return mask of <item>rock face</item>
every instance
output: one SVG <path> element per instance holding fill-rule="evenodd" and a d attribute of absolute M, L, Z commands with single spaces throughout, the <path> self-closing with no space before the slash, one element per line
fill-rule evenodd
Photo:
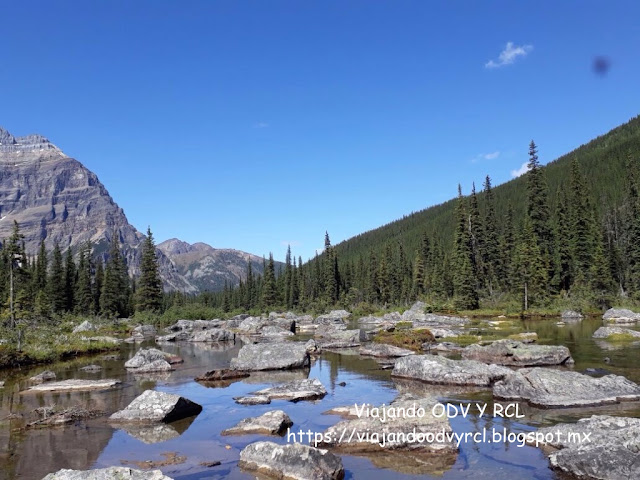
<path fill-rule="evenodd" d="M 388 358 L 397 357 L 402 357 L 416 354 L 411 350 L 405 349 L 391 345 L 375 343 L 372 343 L 367 345 L 360 348 L 359 353 L 364 356 L 368 356 Z"/>
<path fill-rule="evenodd" d="M 576 372 L 552 369 L 538 368 L 526 368 L 517 371 L 513 371 L 502 379 L 493 385 L 493 396 L 502 400 L 523 400 L 534 406 L 544 408 L 583 407 L 618 403 L 625 401 L 640 400 L 640 386 L 621 376 L 611 375 L 596 378 Z"/>
<path fill-rule="evenodd" d="M 201 291 L 221 291 L 226 283 L 233 286 L 238 285 L 240 280 L 245 280 L 248 264 L 250 263 L 254 274 L 263 274 L 262 258 L 248 253 L 232 249 L 216 249 L 205 243 L 200 242 L 192 244 L 173 238 L 158 244 L 158 249 L 171 260 L 180 275 Z M 281 262 L 275 262 L 277 269 Z"/>
<path fill-rule="evenodd" d="M 173 368 L 169 362 L 171 356 L 161 351 L 154 348 L 145 348 L 137 351 L 135 355 L 124 364 L 128 370 L 141 373 L 167 371 L 173 370 Z"/>
<path fill-rule="evenodd" d="M 632 329 L 614 326 L 615 327 L 601 327 L 594 333 L 592 337 L 598 339 L 605 339 L 611 336 L 618 336 L 629 337 L 629 339 L 640 338 L 640 332 Z"/>
<path fill-rule="evenodd" d="M 262 474 L 279 479 L 304 480 L 342 480 L 344 476 L 344 470 L 340 458 L 326 450 L 315 448 L 297 443 L 281 445 L 271 442 L 257 442 L 247 446 L 241 451 L 239 465 L 242 469 Z"/>
<path fill-rule="evenodd" d="M 640 320 L 640 313 L 636 313 L 630 310 L 626 309 L 619 309 L 611 308 L 605 312 L 603 316 L 603 320 L 608 321 L 615 323 L 634 323 Z"/>
<path fill-rule="evenodd" d="M 108 468 L 84 471 L 64 469 L 54 473 L 51 473 L 44 477 L 43 480 L 111 480 L 115 479 L 122 480 L 172 480 L 171 477 L 164 476 L 160 470 L 151 470 L 145 471 L 137 470 L 126 467 L 110 467 Z"/>
<path fill-rule="evenodd" d="M 280 384 L 254 392 L 254 395 L 265 397 L 271 400 L 278 399 L 282 399 L 294 402 L 305 400 L 314 400 L 323 398 L 327 393 L 326 389 L 318 379 L 304 379 L 302 380 L 297 380 Z"/>
<path fill-rule="evenodd" d="M 550 462 L 553 468 L 566 472 L 580 478 L 591 478 L 603 480 L 631 480 L 640 478 L 640 419 L 624 417 L 598 416 L 592 416 L 571 424 L 562 424 L 551 427 L 539 429 L 538 433 L 545 435 L 550 433 L 549 438 L 553 437 L 552 441 L 544 444 L 561 450 L 550 453 Z M 571 433 L 573 441 L 568 440 Z"/>
<path fill-rule="evenodd" d="M 574 364 L 574 362 L 568 348 L 564 346 L 554 346 L 527 344 L 514 340 L 505 339 L 494 342 L 488 346 L 472 345 L 465 348 L 462 352 L 462 358 L 468 360 L 474 360 L 486 363 L 490 363 L 509 366 L 540 366 Z"/>
<path fill-rule="evenodd" d="M 20 393 L 54 392 L 75 391 L 106 390 L 117 386 L 122 383 L 119 380 L 111 379 L 91 380 L 72 379 L 56 382 L 48 382 L 38 385 L 33 386 L 26 390 Z"/>
<path fill-rule="evenodd" d="M 452 360 L 445 357 L 428 355 L 416 355 L 399 358 L 396 362 L 391 376 L 414 379 L 429 383 L 451 385 L 489 387 L 495 382 L 503 378 L 512 371 L 508 368 L 500 366 L 486 364 L 471 360 Z"/>
<path fill-rule="evenodd" d="M 283 435 L 287 428 L 293 425 L 293 423 L 287 414 L 281 410 L 272 410 L 258 417 L 245 418 L 236 425 L 221 432 L 222 435 L 264 434 L 269 435 Z"/>
<path fill-rule="evenodd" d="M 256 371 L 265 370 L 278 370 L 308 367 L 310 363 L 309 355 L 304 344 L 288 343 L 268 343 L 245 345 L 239 351 L 238 357 L 231 360 L 231 369 L 240 370 Z"/>
<path fill-rule="evenodd" d="M 202 410 L 201 406 L 181 396 L 152 390 L 146 390 L 129 404 L 126 408 L 113 414 L 109 417 L 111 421 L 118 422 L 129 422 L 150 423 L 159 422 L 168 423 L 199 414 Z"/>

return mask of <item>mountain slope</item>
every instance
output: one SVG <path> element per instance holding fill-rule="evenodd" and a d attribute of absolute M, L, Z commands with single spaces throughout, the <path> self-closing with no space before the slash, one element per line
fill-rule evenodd
<path fill-rule="evenodd" d="M 597 138 L 548 164 L 544 169 L 549 190 L 553 211 L 558 190 L 569 177 L 572 159 L 576 158 L 591 190 L 594 198 L 599 200 L 596 206 L 600 211 L 605 208 L 619 205 L 625 188 L 625 162 L 629 154 L 636 156 L 640 155 L 640 115 L 626 123 Z M 445 249 L 449 248 L 453 240 L 455 199 L 413 213 L 391 223 L 353 237 L 335 246 L 341 260 L 356 261 L 360 256 L 367 257 L 371 251 L 378 253 L 382 251 L 388 243 L 401 243 L 411 258 L 419 245 L 421 236 L 425 231 L 441 242 Z M 509 202 L 514 206 L 515 218 L 521 218 L 526 206 L 526 178 L 522 176 L 494 188 L 496 210 L 499 217 L 505 215 Z M 483 207 L 483 195 L 479 194 L 480 207 Z M 455 193 L 456 185 L 451 185 L 451 192 Z M 478 181 L 478 191 L 482 188 Z M 526 152 L 526 144 L 522 152 Z"/>
<path fill-rule="evenodd" d="M 245 279 L 248 263 L 251 262 L 254 273 L 263 274 L 263 259 L 255 255 L 231 249 L 216 249 L 204 243 L 199 242 L 192 245 L 188 243 L 174 238 L 160 243 L 158 247 L 174 264 L 181 275 L 201 291 L 218 291 L 224 288 L 225 281 L 230 285 L 237 285 L 241 279 Z"/>

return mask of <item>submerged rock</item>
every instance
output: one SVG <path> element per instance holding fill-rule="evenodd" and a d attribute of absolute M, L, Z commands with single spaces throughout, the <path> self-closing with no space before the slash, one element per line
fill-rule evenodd
<path fill-rule="evenodd" d="M 539 434 L 546 435 L 552 440 L 544 445 L 558 449 L 548 456 L 552 467 L 580 478 L 592 478 L 604 480 L 634 480 L 640 478 L 640 419 L 627 417 L 593 416 L 571 424 L 562 424 L 537 430 Z"/>
<path fill-rule="evenodd" d="M 120 480 L 172 480 L 171 477 L 166 476 L 159 470 L 149 470 L 145 471 L 132 469 L 127 467 L 111 467 L 107 468 L 83 471 L 78 470 L 64 469 L 49 474 L 42 479 L 45 480 L 111 480 L 115 479 Z"/>
<path fill-rule="evenodd" d="M 416 355 L 399 358 L 396 362 L 391 376 L 414 379 L 429 383 L 439 384 L 469 386 L 482 386 L 487 387 L 511 373 L 510 369 L 500 366 L 487 364 L 471 360 L 454 360 L 439 356 L 427 355 Z"/>
<path fill-rule="evenodd" d="M 640 386 L 621 376 L 609 375 L 597 378 L 572 371 L 540 368 L 527 368 L 516 371 L 512 371 L 501 380 L 493 384 L 493 394 L 495 398 L 503 400 L 523 400 L 536 407 L 547 408 L 582 407 L 619 403 L 623 401 L 640 400 Z"/>
<path fill-rule="evenodd" d="M 304 344 L 287 342 L 285 343 L 265 343 L 248 345 L 244 345 L 238 353 L 238 357 L 231 360 L 231 369 L 252 371 L 290 369 L 308 367 L 310 363 L 309 355 Z"/>
<path fill-rule="evenodd" d="M 604 339 L 608 338 L 612 336 L 622 339 L 628 338 L 630 340 L 637 338 L 640 338 L 640 331 L 633 330 L 628 328 L 614 326 L 612 327 L 601 327 L 597 329 L 594 333 L 592 337 L 598 339 Z"/>
<path fill-rule="evenodd" d="M 101 390 L 109 389 L 121 384 L 121 381 L 114 379 L 86 380 L 76 379 L 71 379 L 54 382 L 49 382 L 33 386 L 26 390 L 20 393 L 50 392 L 67 391 L 78 391 Z"/>
<path fill-rule="evenodd" d="M 235 402 L 241 405 L 257 405 L 270 404 L 271 400 L 268 396 L 260 395 L 252 395 L 250 396 L 234 397 Z"/>
<path fill-rule="evenodd" d="M 390 345 L 386 344 L 375 343 L 371 343 L 371 344 L 364 346 L 359 349 L 359 353 L 364 356 L 368 356 L 388 358 L 395 357 L 402 357 L 410 355 L 415 355 L 414 351 Z"/>
<path fill-rule="evenodd" d="M 462 352 L 462 358 L 466 360 L 475 360 L 480 362 L 511 366 L 535 366 L 558 365 L 573 364 L 574 362 L 568 348 L 564 346 L 555 346 L 526 344 L 516 340 L 502 339 L 494 342 L 487 346 L 471 345 L 465 348 Z"/>
<path fill-rule="evenodd" d="M 262 474 L 279 479 L 306 480 L 341 480 L 345 477 L 341 459 L 329 451 L 295 443 L 281 445 L 271 442 L 257 442 L 249 445 L 241 451 L 238 465 L 245 470 Z"/>
<path fill-rule="evenodd" d="M 41 373 L 31 377 L 29 380 L 33 383 L 38 384 L 42 383 L 56 380 L 56 374 L 52 371 L 47 371 L 49 370 L 41 372 Z"/>
<path fill-rule="evenodd" d="M 294 402 L 302 400 L 313 400 L 323 398 L 327 393 L 326 389 L 318 379 L 306 379 L 302 380 L 297 380 L 280 384 L 257 391 L 252 394 L 266 397 L 271 400 L 278 399 L 282 399 Z"/>
<path fill-rule="evenodd" d="M 293 423 L 287 414 L 281 410 L 273 410 L 256 417 L 251 417 L 243 419 L 235 426 L 222 431 L 220 435 L 264 434 L 269 435 L 283 435 L 287 428 L 293 425 Z"/>
<path fill-rule="evenodd" d="M 605 312 L 603 316 L 603 320 L 608 321 L 615 323 L 634 323 L 640 320 L 640 313 L 636 313 L 630 310 L 626 309 L 621 309 L 611 308 Z"/>
<path fill-rule="evenodd" d="M 168 423 L 185 418 L 197 415 L 202 411 L 202 407 L 198 404 L 178 395 L 151 390 L 146 390 L 129 404 L 126 408 L 113 414 L 109 417 L 111 421 L 120 422 L 146 422 L 150 423 L 155 422 L 159 422 Z"/>

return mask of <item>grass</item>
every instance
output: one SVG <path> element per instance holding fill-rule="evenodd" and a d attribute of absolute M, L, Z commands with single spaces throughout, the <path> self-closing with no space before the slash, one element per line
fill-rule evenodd
<path fill-rule="evenodd" d="M 630 333 L 615 333 L 610 335 L 605 339 L 611 342 L 622 342 L 635 341 L 640 340 L 640 338 L 636 336 L 634 336 Z"/>
<path fill-rule="evenodd" d="M 377 343 L 382 343 L 392 345 L 397 347 L 406 348 L 417 352 L 422 351 L 422 343 L 435 343 L 435 338 L 429 329 L 408 330 L 397 330 L 393 332 L 388 332 L 384 331 L 379 333 L 374 337 L 373 341 Z"/>

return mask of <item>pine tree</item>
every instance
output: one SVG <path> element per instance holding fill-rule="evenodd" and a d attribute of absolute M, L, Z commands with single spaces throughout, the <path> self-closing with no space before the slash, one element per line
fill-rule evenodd
<path fill-rule="evenodd" d="M 82 315 L 91 315 L 96 312 L 95 295 L 92 279 L 92 246 L 88 241 L 81 249 L 79 253 L 78 272 L 78 277 L 75 288 L 76 288 L 75 294 L 76 304 L 75 308 L 76 312 Z"/>
<path fill-rule="evenodd" d="M 158 262 L 156 254 L 156 249 L 151 230 L 148 227 L 147 235 L 142 248 L 142 256 L 140 266 L 140 276 L 137 284 L 136 301 L 136 311 L 143 311 L 160 312 L 162 305 L 163 287 L 159 272 Z"/>
<path fill-rule="evenodd" d="M 500 249 L 494 198 L 490 177 L 487 175 L 485 179 L 484 188 L 486 203 L 484 218 L 483 249 L 484 281 L 490 295 L 498 286 L 497 276 L 500 260 Z"/>
<path fill-rule="evenodd" d="M 521 237 L 516 247 L 514 260 L 515 286 L 522 296 L 524 311 L 528 310 L 531 305 L 536 303 L 540 303 L 545 297 L 547 278 L 545 264 L 533 228 L 533 223 L 526 215 Z"/>
<path fill-rule="evenodd" d="M 456 208 L 456 215 L 457 223 L 455 235 L 454 250 L 453 280 L 454 292 L 454 302 L 457 309 L 477 309 L 479 305 L 478 293 L 476 287 L 477 284 L 473 266 L 473 254 L 469 232 L 467 216 L 466 203 L 459 184 L 458 189 L 458 202 Z"/>
<path fill-rule="evenodd" d="M 69 312 L 73 311 L 75 303 L 74 296 L 77 273 L 71 246 L 68 247 L 65 260 L 64 279 L 65 310 Z"/>
<path fill-rule="evenodd" d="M 63 257 L 58 243 L 56 242 L 53 248 L 51 269 L 48 282 L 48 295 L 53 313 L 62 313 L 66 308 L 66 303 L 64 277 Z"/>
<path fill-rule="evenodd" d="M 593 254 L 593 258 L 589 273 L 590 287 L 593 294 L 595 303 L 604 311 L 611 306 L 612 293 L 614 289 L 614 285 L 611 275 L 611 271 L 605 253 L 606 236 L 603 233 L 601 241 L 596 242 L 595 248 Z"/>
<path fill-rule="evenodd" d="M 264 308 L 272 307 L 277 304 L 276 291 L 276 283 L 274 262 L 272 252 L 269 255 L 269 260 L 264 271 L 264 276 L 262 284 L 262 304 Z"/>
<path fill-rule="evenodd" d="M 572 276 L 574 280 L 586 281 L 591 264 L 595 241 L 594 236 L 595 232 L 593 218 L 593 212 L 589 201 L 587 189 L 576 159 L 574 158 L 572 162 L 570 181 L 570 189 L 571 193 L 569 205 L 569 238 L 572 266 Z"/>
<path fill-rule="evenodd" d="M 125 262 L 120 251 L 118 235 L 115 232 L 112 238 L 109 256 L 104 270 L 103 285 L 100 301 L 100 310 L 103 315 L 110 316 L 126 316 L 129 312 L 130 281 L 128 276 Z"/>
<path fill-rule="evenodd" d="M 339 297 L 339 277 L 337 259 L 335 252 L 331 244 L 328 232 L 325 232 L 324 271 L 324 279 L 325 297 L 328 303 L 331 305 L 336 303 Z"/>
<path fill-rule="evenodd" d="M 569 221 L 566 190 L 563 190 L 557 194 L 558 201 L 555 214 L 555 237 L 554 260 L 554 276 L 552 282 L 558 291 L 568 292 L 572 281 L 571 272 L 571 229 Z"/>
<path fill-rule="evenodd" d="M 543 259 L 543 263 L 548 266 L 552 250 L 553 241 L 551 228 L 547 186 L 543 170 L 538 160 L 536 144 L 532 140 L 529 147 L 529 158 L 527 180 L 528 201 L 527 214 L 530 220 L 532 229 L 535 236 Z"/>

